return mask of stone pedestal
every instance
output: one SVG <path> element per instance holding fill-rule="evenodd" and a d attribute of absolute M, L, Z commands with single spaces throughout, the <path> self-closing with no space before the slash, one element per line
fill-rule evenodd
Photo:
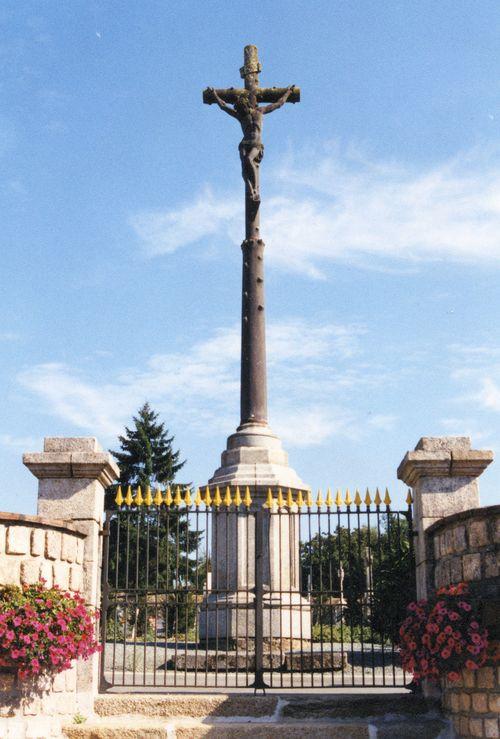
<path fill-rule="evenodd" d="M 72 521 L 85 536 L 83 559 L 83 583 L 81 591 L 88 605 L 100 608 L 101 578 L 101 533 L 104 505 L 104 489 L 119 477 L 119 469 L 111 455 L 103 451 L 94 437 L 73 438 L 49 437 L 44 439 L 44 451 L 40 453 L 25 453 L 22 461 L 39 480 L 38 501 L 38 516 Z M 93 713 L 93 701 L 99 686 L 99 655 L 95 655 L 87 661 L 77 663 L 77 689 L 79 708 L 83 713 Z"/>
<path fill-rule="evenodd" d="M 276 489 L 282 487 L 285 498 L 289 487 L 295 499 L 298 490 L 305 491 L 310 489 L 288 465 L 288 457 L 277 436 L 273 434 L 267 425 L 245 424 L 228 438 L 227 447 L 222 454 L 221 465 L 208 482 L 212 490 L 218 485 L 223 495 L 226 486 L 239 486 L 242 494 L 248 485 L 253 503 L 248 510 L 244 508 L 214 511 L 212 530 L 212 591 L 202 605 L 200 613 L 200 635 L 203 640 L 231 643 L 253 637 L 255 632 L 256 540 L 257 511 L 263 508 L 262 523 L 262 554 L 263 634 L 266 641 L 276 639 L 309 641 L 311 637 L 310 601 L 300 595 L 300 521 L 297 507 L 268 510 L 264 505 L 270 487 L 276 499 Z"/>
<path fill-rule="evenodd" d="M 493 460 L 493 452 L 485 450 L 472 450 L 470 437 L 422 437 L 413 451 L 407 453 L 398 468 L 398 477 L 413 489 L 414 508 L 413 513 L 414 529 L 416 533 L 415 551 L 417 582 L 417 596 L 424 599 L 432 585 L 429 581 L 433 552 L 427 550 L 425 532 L 428 527 L 445 516 L 475 508 L 479 505 L 479 493 L 477 479 Z"/>

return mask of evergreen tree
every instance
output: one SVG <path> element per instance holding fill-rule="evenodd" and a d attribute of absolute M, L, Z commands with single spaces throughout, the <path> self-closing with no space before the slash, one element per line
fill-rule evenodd
<path fill-rule="evenodd" d="M 192 591 L 195 586 L 202 587 L 196 558 L 203 533 L 190 527 L 192 520 L 185 509 L 141 506 L 119 514 L 115 500 L 118 485 L 113 485 L 106 490 L 106 509 L 110 510 L 108 579 L 127 607 L 127 615 L 122 638 L 129 627 L 136 634 L 145 633 L 148 617 L 158 612 L 165 618 L 165 630 L 169 634 L 187 630 L 193 625 L 195 616 L 195 597 Z M 134 428 L 125 427 L 125 434 L 119 436 L 120 450 L 111 452 L 120 466 L 120 482 L 124 494 L 129 484 L 135 493 L 140 484 L 144 496 L 148 484 L 152 490 L 174 484 L 176 475 L 186 462 L 180 460 L 180 451 L 174 451 L 172 444 L 174 440 L 149 404 L 145 403 L 133 418 Z M 154 596 L 155 607 L 149 605 L 148 593 L 163 589 L 164 595 Z M 131 587 L 141 592 L 127 598 L 119 593 Z M 114 623 L 116 617 L 112 608 L 108 615 L 108 627 Z"/>
<path fill-rule="evenodd" d="M 120 466 L 120 481 L 123 486 L 131 485 L 134 489 L 140 484 L 143 491 L 149 484 L 152 488 L 157 485 L 164 486 L 173 482 L 177 473 L 184 465 L 185 461 L 179 461 L 180 451 L 174 451 L 172 447 L 174 436 L 169 436 L 164 423 L 158 422 L 158 415 L 151 408 L 147 401 L 133 418 L 134 428 L 125 427 L 125 435 L 117 437 L 121 447 L 120 451 L 109 450 Z M 116 486 L 110 486 L 106 492 L 106 508 L 110 509 L 115 507 Z"/>

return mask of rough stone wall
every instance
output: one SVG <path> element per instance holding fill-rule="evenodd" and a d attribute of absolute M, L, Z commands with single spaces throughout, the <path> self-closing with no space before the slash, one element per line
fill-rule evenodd
<path fill-rule="evenodd" d="M 45 579 L 48 587 L 55 585 L 74 591 L 82 589 L 85 535 L 74 526 L 62 521 L 53 521 L 38 517 L 7 513 L 0 513 L 0 585 L 18 585 L 37 582 L 41 578 Z M 61 719 L 77 713 L 76 688 L 76 666 L 49 679 L 34 679 L 18 683 L 14 675 L 6 671 L 0 672 L 0 737 L 47 737 L 59 735 Z"/>
<path fill-rule="evenodd" d="M 500 635 L 500 505 L 470 510 L 447 517 L 427 529 L 427 548 L 433 556 L 432 579 L 435 588 L 466 581 L 472 593 L 479 599 L 485 623 L 490 633 L 490 641 L 498 647 Z M 500 715 L 500 668 L 492 663 L 476 671 L 463 670 L 461 678 L 458 682 L 443 681 L 443 706 L 452 716 L 455 729 L 459 737 L 500 737 L 499 719 Z"/>

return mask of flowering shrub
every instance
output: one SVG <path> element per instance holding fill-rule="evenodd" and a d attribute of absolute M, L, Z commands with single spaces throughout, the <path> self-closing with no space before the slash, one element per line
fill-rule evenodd
<path fill-rule="evenodd" d="M 482 628 L 476 610 L 468 594 L 467 584 L 461 583 L 455 586 L 444 587 L 438 590 L 432 598 L 411 603 L 406 607 L 409 614 L 400 627 L 400 652 L 404 671 L 412 673 L 416 682 L 424 678 L 429 678 L 435 681 L 445 676 L 451 681 L 459 680 L 461 669 L 475 670 L 483 665 L 487 657 L 488 633 L 486 629 Z"/>
<path fill-rule="evenodd" d="M 48 590 L 43 580 L 36 584 L 21 587 L 9 586 L 0 589 L 0 666 L 16 667 L 19 679 L 25 679 L 30 676 L 61 672 L 71 666 L 71 661 L 80 657 L 85 659 L 101 649 L 94 635 L 94 623 L 98 613 L 86 606 L 81 594 L 65 592 L 56 586 Z"/>

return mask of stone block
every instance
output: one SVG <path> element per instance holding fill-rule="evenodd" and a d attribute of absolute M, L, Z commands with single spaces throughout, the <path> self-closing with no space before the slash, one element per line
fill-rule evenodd
<path fill-rule="evenodd" d="M 95 437 L 45 437 L 44 442 L 44 452 L 102 452 L 102 448 Z"/>
<path fill-rule="evenodd" d="M 488 552 L 483 555 L 484 575 L 487 578 L 493 578 L 498 577 L 499 573 L 499 568 L 498 555 L 492 552 Z"/>
<path fill-rule="evenodd" d="M 4 673 L 0 672 L 0 692 L 8 692 L 14 690 L 15 678 L 14 674 L 8 673 Z"/>
<path fill-rule="evenodd" d="M 475 671 L 467 670 L 462 670 L 462 678 L 464 687 L 469 688 L 474 688 L 476 683 L 476 675 Z"/>
<path fill-rule="evenodd" d="M 470 547 L 474 548 L 483 546 L 488 543 L 488 537 L 486 521 L 471 521 L 468 527 L 469 543 Z"/>
<path fill-rule="evenodd" d="M 472 707 L 475 712 L 480 713 L 486 713 L 488 710 L 488 697 L 486 692 L 481 692 L 477 693 L 472 693 Z"/>
<path fill-rule="evenodd" d="M 500 693 L 490 693 L 488 697 L 489 705 L 489 711 L 496 713 L 500 715 Z"/>
<path fill-rule="evenodd" d="M 62 536 L 62 551 L 61 558 L 66 561 L 70 563 L 74 562 L 76 560 L 77 540 L 74 535 L 63 533 Z"/>
<path fill-rule="evenodd" d="M 48 559 L 55 560 L 59 560 L 61 555 L 61 532 L 53 530 L 46 530 L 46 536 L 45 555 Z"/>
<path fill-rule="evenodd" d="M 9 554 L 27 554 L 30 550 L 30 536 L 31 530 L 25 526 L 9 525 L 7 530 L 6 551 Z"/>
<path fill-rule="evenodd" d="M 496 543 L 500 543 L 500 517 L 497 517 L 494 524 L 494 528 L 493 532 L 494 542 Z"/>
<path fill-rule="evenodd" d="M 453 693 L 448 693 L 449 697 L 449 705 L 452 711 L 456 713 L 457 712 L 459 712 L 460 708 L 460 694 L 455 692 L 451 692 Z"/>
<path fill-rule="evenodd" d="M 56 518 L 68 520 L 90 519 L 101 521 L 104 504 L 104 489 L 101 483 L 94 479 L 84 479 L 61 476 L 61 479 L 39 479 L 38 504 L 37 509 L 39 515 L 51 518 Z"/>
<path fill-rule="evenodd" d="M 78 539 L 77 542 L 76 562 L 80 565 L 83 561 L 84 555 L 85 540 L 83 539 Z"/>
<path fill-rule="evenodd" d="M 30 584 L 38 582 L 40 574 L 40 561 L 37 559 L 31 559 L 22 561 L 21 566 L 21 582 L 26 584 Z"/>
<path fill-rule="evenodd" d="M 467 436 L 441 436 L 439 437 L 421 437 L 415 448 L 416 450 L 429 451 L 433 452 L 438 451 L 469 451 L 471 448 L 471 438 Z"/>
<path fill-rule="evenodd" d="M 471 706 L 471 697 L 469 693 L 465 692 L 461 692 L 460 695 L 460 707 L 462 711 L 469 711 Z"/>
<path fill-rule="evenodd" d="M 53 575 L 54 585 L 58 585 L 61 589 L 67 589 L 69 586 L 69 565 L 65 562 L 54 562 L 53 567 Z"/>
<path fill-rule="evenodd" d="M 484 718 L 484 737 L 497 739 L 500 735 L 499 724 L 499 720 L 496 716 L 495 718 Z"/>
<path fill-rule="evenodd" d="M 25 737 L 25 739 L 49 739 L 53 734 L 52 725 L 53 721 L 51 717 L 47 716 L 37 716 L 27 722 Z"/>
<path fill-rule="evenodd" d="M 45 530 L 41 528 L 36 528 L 31 531 L 31 543 L 30 550 L 32 556 L 40 556 L 44 554 L 45 544 Z"/>
<path fill-rule="evenodd" d="M 463 573 L 464 581 L 469 582 L 469 581 L 478 580 L 481 578 L 481 556 L 478 552 L 477 554 L 468 554 L 463 556 Z"/>
<path fill-rule="evenodd" d="M 5 739 L 24 739 L 25 735 L 26 722 L 24 719 L 15 717 L 17 718 L 10 718 L 6 720 L 6 730 Z"/>
<path fill-rule="evenodd" d="M 463 578 L 462 563 L 462 556 L 455 556 L 450 559 L 450 581 L 453 585 L 455 583 L 461 582 Z"/>
<path fill-rule="evenodd" d="M 469 732 L 471 736 L 476 737 L 483 737 L 483 720 L 480 718 L 470 718 L 469 723 Z"/>
<path fill-rule="evenodd" d="M 73 666 L 64 672 L 65 677 L 66 681 L 66 691 L 70 692 L 74 692 L 76 689 L 77 672 L 77 668 L 74 663 Z"/>
<path fill-rule="evenodd" d="M 466 531 L 465 526 L 460 525 L 453 528 L 453 544 L 455 553 L 459 553 L 465 551 L 467 547 L 466 538 Z"/>
<path fill-rule="evenodd" d="M 80 591 L 82 587 L 82 570 L 81 566 L 77 565 L 71 565 L 70 568 L 69 582 L 69 586 L 72 591 Z"/>
<path fill-rule="evenodd" d="M 39 575 L 40 579 L 45 579 L 46 587 L 51 588 L 53 584 L 53 579 L 52 562 L 45 560 L 43 560 L 40 565 L 40 570 Z"/>
<path fill-rule="evenodd" d="M 469 721 L 468 717 L 461 716 L 460 719 L 459 731 L 459 735 L 464 737 L 468 736 L 469 732 Z"/>
<path fill-rule="evenodd" d="M 477 672 L 477 687 L 482 688 L 493 689 L 495 686 L 495 676 L 493 667 L 481 667 Z"/>
<path fill-rule="evenodd" d="M 0 558 L 0 585 L 20 585 L 20 558 L 12 556 L 13 557 L 6 557 Z"/>
<path fill-rule="evenodd" d="M 54 674 L 52 685 L 52 692 L 60 692 L 65 691 L 66 687 L 66 682 L 65 671 L 55 674 Z"/>

